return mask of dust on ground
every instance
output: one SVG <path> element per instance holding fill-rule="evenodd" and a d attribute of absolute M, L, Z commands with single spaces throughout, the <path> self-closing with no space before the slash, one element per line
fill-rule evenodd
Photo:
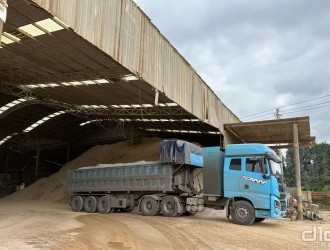
<path fill-rule="evenodd" d="M 315 249 L 330 247 L 330 243 L 320 239 L 320 227 L 324 232 L 330 229 L 330 212 L 321 212 L 324 221 L 290 221 L 286 219 L 270 219 L 260 223 L 255 223 L 251 226 L 240 226 L 226 220 L 224 211 L 219 211 L 208 209 L 201 213 L 191 216 L 185 216 L 170 218 L 160 216 L 150 217 L 143 216 L 136 211 L 129 213 L 119 212 L 108 214 L 89 214 L 72 212 L 69 206 L 69 197 L 65 190 L 65 183 L 67 170 L 104 163 L 124 163 L 145 160 L 151 161 L 158 160 L 159 137 L 149 139 L 143 139 L 137 142 L 123 142 L 111 145 L 95 146 L 73 161 L 68 163 L 57 173 L 47 178 L 41 179 L 29 187 L 10 196 L 0 200 L 0 249 L 120 249 L 280 249 L 284 248 L 289 249 Z M 303 242 L 302 233 L 307 230 L 311 232 L 318 225 L 317 240 L 312 242 Z"/>
<path fill-rule="evenodd" d="M 209 209 L 197 215 L 170 218 L 161 216 L 147 217 L 135 212 L 128 213 L 118 212 L 107 214 L 89 214 L 72 212 L 68 204 L 64 204 L 38 200 L 28 201 L 7 200 L 3 199 L 0 202 L 0 249 L 105 249 L 285 249 L 302 249 L 308 242 L 307 249 L 317 249 L 320 244 L 329 244 L 325 241 L 303 242 L 301 233 L 305 230 L 312 231 L 315 226 L 322 227 L 323 232 L 330 229 L 330 212 L 321 212 L 329 218 L 325 221 L 291 221 L 284 219 L 274 220 L 270 219 L 260 223 L 255 223 L 251 226 L 240 226 L 226 220 L 223 211 L 217 211 Z"/>

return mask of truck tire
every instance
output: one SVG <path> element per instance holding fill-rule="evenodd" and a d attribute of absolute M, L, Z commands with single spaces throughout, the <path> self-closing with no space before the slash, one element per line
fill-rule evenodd
<path fill-rule="evenodd" d="M 162 214 L 166 217 L 174 217 L 178 215 L 178 205 L 174 197 L 172 196 L 166 196 L 161 202 L 161 206 L 160 204 Z"/>
<path fill-rule="evenodd" d="M 143 215 L 148 216 L 154 216 L 158 214 L 159 212 L 159 204 L 156 200 L 151 197 L 144 197 L 140 203 L 140 209 Z"/>
<path fill-rule="evenodd" d="M 94 196 L 87 196 L 89 197 L 85 198 L 84 205 L 84 210 L 88 213 L 94 213 L 96 211 L 97 207 L 97 198 Z"/>
<path fill-rule="evenodd" d="M 258 223 L 261 222 L 265 220 L 265 218 L 255 218 L 255 221 L 253 221 Z"/>
<path fill-rule="evenodd" d="M 71 202 L 71 207 L 74 212 L 81 212 L 83 210 L 84 206 L 84 198 L 82 196 L 76 195 L 72 197 Z"/>
<path fill-rule="evenodd" d="M 103 196 L 99 198 L 97 204 L 97 211 L 100 213 L 109 213 L 111 210 L 111 205 L 110 198 L 106 196 Z"/>
<path fill-rule="evenodd" d="M 255 220 L 255 211 L 252 205 L 248 202 L 244 200 L 242 200 L 234 202 L 233 208 L 231 210 L 231 216 L 233 220 L 236 224 L 245 225 L 251 225 Z"/>

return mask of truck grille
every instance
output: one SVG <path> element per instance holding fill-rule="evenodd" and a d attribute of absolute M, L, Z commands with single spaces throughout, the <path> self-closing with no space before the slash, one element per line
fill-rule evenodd
<path fill-rule="evenodd" d="M 279 192 L 285 192 L 285 185 L 283 183 L 279 183 Z"/>
<path fill-rule="evenodd" d="M 286 209 L 286 204 L 285 200 L 282 200 L 280 201 L 281 205 L 281 211 L 285 211 Z"/>

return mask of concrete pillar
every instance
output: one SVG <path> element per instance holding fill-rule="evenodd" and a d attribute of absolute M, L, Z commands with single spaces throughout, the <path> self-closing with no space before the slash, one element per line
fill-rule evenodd
<path fill-rule="evenodd" d="M 7 1 L 8 0 L 0 0 L 0 38 L 1 38 L 3 31 L 4 22 L 6 21 L 7 11 L 7 6 L 8 8 Z M 0 42 L 0 47 L 1 45 L 1 40 Z"/>
<path fill-rule="evenodd" d="M 40 149 L 37 149 L 36 163 L 35 170 L 35 181 L 36 181 L 38 180 L 39 172 L 40 156 Z"/>
<path fill-rule="evenodd" d="M 298 215 L 297 219 L 300 220 L 304 219 L 303 218 L 302 198 L 301 183 L 300 163 L 299 148 L 298 130 L 298 126 L 295 122 L 293 125 L 293 147 L 295 171 L 296 184 L 297 196 L 297 203 Z"/>
<path fill-rule="evenodd" d="M 1 38 L 3 31 L 3 24 L 4 24 L 2 20 L 0 18 L 0 38 Z M 0 45 L 1 47 L 1 43 Z"/>

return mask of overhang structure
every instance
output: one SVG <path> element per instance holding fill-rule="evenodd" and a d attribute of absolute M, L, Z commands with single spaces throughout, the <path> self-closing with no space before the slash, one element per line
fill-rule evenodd
<path fill-rule="evenodd" d="M 295 117 L 295 118 L 272 120 L 261 121 L 251 122 L 244 122 L 228 124 L 224 124 L 224 129 L 230 132 L 236 138 L 236 142 L 241 143 L 257 143 L 270 144 L 274 148 L 292 148 L 293 144 L 294 136 L 294 132 L 293 125 L 297 124 L 299 140 L 300 147 L 310 147 L 314 145 L 315 137 L 310 136 L 310 128 L 309 117 Z"/>
<path fill-rule="evenodd" d="M 115 130 L 119 127 L 132 128 L 151 133 L 170 133 L 215 136 L 226 134 L 222 124 L 241 121 L 221 101 L 190 65 L 166 39 L 132 0 L 8 0 L 8 14 L 1 40 L 2 44 L 0 51 L 0 143 L 4 144 L 27 133 L 41 137 L 55 137 L 61 141 L 66 142 L 79 138 L 97 126 L 108 128 Z"/>
<path fill-rule="evenodd" d="M 203 138 L 225 136 L 226 143 L 241 142 L 256 142 L 270 144 L 282 143 L 289 145 L 292 141 L 292 123 L 298 123 L 300 142 L 305 145 L 310 145 L 314 139 L 310 134 L 308 117 L 257 122 L 243 123 L 228 109 L 188 63 L 166 39 L 132 0 L 8 0 L 8 14 L 1 40 L 2 44 L 0 51 L 0 144 L 4 144 L 16 138 L 19 144 L 27 140 L 37 142 L 38 148 L 45 137 L 48 144 L 58 145 L 77 141 L 98 127 L 109 128 L 115 137 L 119 134 L 134 136 L 135 131 L 172 136 L 187 134 L 193 140 L 199 136 Z"/>

